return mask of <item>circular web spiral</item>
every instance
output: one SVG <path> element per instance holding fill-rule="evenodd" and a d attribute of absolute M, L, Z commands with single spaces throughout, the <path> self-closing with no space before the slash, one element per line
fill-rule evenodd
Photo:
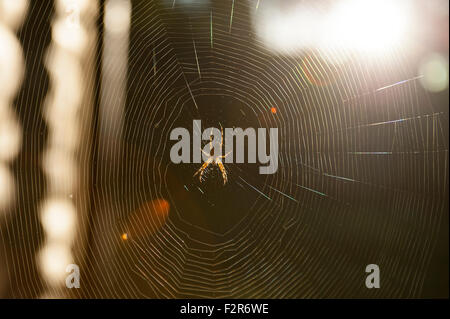
<path fill-rule="evenodd" d="M 448 206 L 448 159 L 447 109 L 433 104 L 419 82 L 414 56 L 406 50 L 392 50 L 384 57 L 368 57 L 356 52 L 312 49 L 300 52 L 274 53 L 266 47 L 252 26 L 252 17 L 258 15 L 265 1 L 188 1 L 132 1 L 127 93 L 122 140 L 111 141 L 116 155 L 84 153 L 86 160 L 95 157 L 93 175 L 92 214 L 88 222 L 91 231 L 85 264 L 81 265 L 83 279 L 82 288 L 72 292 L 76 297 L 179 298 L 363 298 L 420 297 L 442 219 Z M 259 175 L 258 164 L 225 164 L 229 182 L 223 185 L 218 167 L 209 167 L 202 183 L 194 174 L 202 164 L 173 164 L 170 159 L 170 131 L 183 126 L 192 134 L 195 119 L 202 121 L 202 127 L 279 128 L 279 168 L 274 175 Z M 383 289 L 367 289 L 365 268 L 370 264 L 380 265 Z"/>
<path fill-rule="evenodd" d="M 174 1 L 170 3 L 138 2 L 133 6 L 129 64 L 129 82 L 122 164 L 113 173 L 121 182 L 99 188 L 99 197 L 106 197 L 108 203 L 99 215 L 99 229 L 111 228 L 99 244 L 100 272 L 105 271 L 92 288 L 96 295 L 173 298 L 178 297 L 312 298 L 319 297 L 411 297 L 419 294 L 445 203 L 447 146 L 441 119 L 443 113 L 433 108 L 418 83 L 416 71 L 409 68 L 407 52 L 392 52 L 388 59 L 369 59 L 351 52 L 343 52 L 347 57 L 341 64 L 331 63 L 326 55 L 341 53 L 312 51 L 300 54 L 274 55 L 258 40 L 250 23 L 251 12 L 256 10 L 256 1 L 227 1 L 216 3 Z M 170 130 L 182 126 L 192 132 L 193 119 L 202 119 L 202 127 L 277 127 L 279 131 L 279 169 L 275 175 L 258 175 L 256 164 L 225 164 L 230 181 L 224 187 L 216 186 L 220 176 L 215 167 L 206 173 L 206 182 L 199 183 L 193 175 L 201 164 L 172 164 L 168 155 L 174 142 L 169 140 Z M 365 265 L 377 263 L 383 271 L 383 291 L 369 291 L 364 287 Z"/>

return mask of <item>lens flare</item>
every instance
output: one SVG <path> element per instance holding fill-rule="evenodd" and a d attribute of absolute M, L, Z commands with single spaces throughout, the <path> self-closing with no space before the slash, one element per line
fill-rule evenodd
<path fill-rule="evenodd" d="M 403 40 L 408 30 L 410 13 L 405 1 L 401 0 L 397 1 L 381 0 L 348 0 L 346 1 L 341 1 L 333 11 L 330 21 L 329 29 L 331 38 L 328 40 L 334 42 L 334 46 L 366 52 L 376 52 L 392 48 Z"/>
<path fill-rule="evenodd" d="M 156 199 L 145 203 L 134 212 L 130 215 L 129 220 L 126 226 L 126 230 L 130 230 L 126 233 L 122 234 L 122 240 L 127 240 L 131 236 L 134 238 L 142 236 L 150 235 L 154 233 L 164 225 L 168 216 L 170 208 L 169 202 L 164 199 Z"/>
<path fill-rule="evenodd" d="M 419 69 L 419 73 L 424 76 L 421 79 L 421 83 L 423 87 L 427 90 L 431 92 L 439 92 L 444 90 L 448 87 L 449 81 L 449 67 L 448 60 L 438 54 L 432 54 L 425 58 L 421 64 Z"/>

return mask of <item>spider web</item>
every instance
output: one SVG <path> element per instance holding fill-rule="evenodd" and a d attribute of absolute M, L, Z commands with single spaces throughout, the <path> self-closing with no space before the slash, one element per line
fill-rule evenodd
<path fill-rule="evenodd" d="M 116 203 L 97 222 L 104 224 L 112 218 L 112 229 L 100 244 L 100 263 L 104 268 L 114 258 L 113 267 L 102 273 L 93 286 L 96 296 L 179 298 L 228 297 L 261 298 L 372 297 L 412 297 L 419 296 L 446 203 L 447 181 L 447 144 L 442 119 L 444 112 L 433 107 L 418 83 L 407 52 L 391 52 L 388 59 L 370 59 L 347 51 L 346 61 L 338 65 L 328 62 L 326 55 L 338 53 L 314 51 L 285 55 L 271 53 L 257 38 L 250 23 L 251 14 L 258 14 L 257 1 L 189 2 L 185 1 L 137 2 L 133 5 L 133 27 L 131 36 L 129 86 L 125 135 L 127 145 L 122 167 L 116 173 L 123 177 L 123 184 L 104 189 Z M 172 164 L 168 156 L 170 150 L 169 133 L 175 127 L 186 127 L 191 133 L 193 119 L 202 119 L 202 127 L 277 127 L 279 131 L 279 171 L 272 175 L 258 175 L 256 164 L 225 164 L 230 179 L 223 187 L 220 175 L 214 167 L 207 168 L 205 183 L 199 183 L 193 175 L 201 164 Z M 364 285 L 366 264 L 377 263 L 382 271 L 383 290 L 369 290 Z M 163 199 L 171 205 L 169 215 L 159 214 L 161 203 L 154 199 Z M 118 236 L 124 231 L 131 237 L 125 244 Z"/>
<path fill-rule="evenodd" d="M 414 58 L 407 50 L 390 52 L 387 58 L 371 58 L 354 53 L 312 50 L 285 54 L 271 52 L 256 35 L 251 23 L 251 15 L 258 15 L 265 1 L 150 0 L 133 1 L 129 56 L 128 87 L 123 137 L 118 165 L 110 165 L 106 154 L 98 154 L 93 175 L 95 182 L 92 202 L 91 235 L 82 287 L 72 292 L 76 297 L 119 298 L 360 298 L 420 297 L 442 220 L 448 207 L 448 108 L 433 105 L 418 81 Z M 170 160 L 170 131 L 177 127 L 187 128 L 192 133 L 194 119 L 202 120 L 202 127 L 279 128 L 279 169 L 274 175 L 259 175 L 258 164 L 225 164 L 229 182 L 224 186 L 218 168 L 208 167 L 202 184 L 194 174 L 202 164 L 173 164 Z M 369 264 L 380 265 L 382 289 L 367 289 L 365 268 Z M 10 226 L 11 233 L 25 229 L 34 232 L 36 219 L 26 220 Z M 14 256 L 13 273 L 26 264 Z M 28 188 L 29 179 L 18 179 L 19 190 Z M 33 283 L 23 295 L 34 294 L 39 285 Z M 328 56 L 343 56 L 341 63 L 331 63 Z M 23 201 L 18 209 L 29 210 Z"/>

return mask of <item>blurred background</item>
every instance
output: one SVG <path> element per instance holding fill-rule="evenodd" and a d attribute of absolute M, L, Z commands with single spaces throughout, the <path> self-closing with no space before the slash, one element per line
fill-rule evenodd
<path fill-rule="evenodd" d="M 0 0 L 0 298 L 448 298 L 448 183 L 449 1 L 442 0 L 146 0 Z M 182 126 L 192 132 L 193 119 L 201 119 L 203 127 L 279 128 L 279 169 L 274 175 L 259 175 L 258 164 L 225 164 L 229 181 L 224 185 L 217 167 L 209 167 L 202 182 L 193 176 L 201 164 L 173 164 L 170 160 L 170 130 Z M 381 288 L 366 289 L 366 268 L 370 263 L 380 266 Z M 80 266 L 80 288 L 66 288 L 71 263 Z"/>

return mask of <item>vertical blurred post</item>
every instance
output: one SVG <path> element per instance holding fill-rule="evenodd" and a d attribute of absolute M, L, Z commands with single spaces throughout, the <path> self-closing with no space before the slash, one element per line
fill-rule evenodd
<path fill-rule="evenodd" d="M 98 193 L 101 210 L 114 212 L 117 199 L 111 189 L 118 189 L 117 186 L 120 182 L 120 177 L 117 173 L 122 154 L 122 138 L 127 90 L 128 55 L 129 45 L 129 34 L 131 18 L 131 2 L 127 0 L 108 0 L 104 1 L 101 77 L 101 86 L 98 117 L 98 137 L 97 144 L 98 148 L 96 172 L 100 178 L 97 187 L 103 191 Z M 102 258 L 97 258 L 90 269 L 95 274 L 103 271 L 104 267 L 110 267 L 109 263 L 114 259 L 115 251 L 104 248 L 103 243 L 110 241 L 113 229 L 110 224 L 104 222 L 104 216 L 96 214 L 92 216 L 95 229 L 95 239 L 92 244 L 91 249 L 92 254 L 96 256 L 101 254 Z M 114 277 L 108 277 L 110 281 L 115 282 Z M 114 272 L 109 276 L 115 276 Z M 96 276 L 92 280 L 97 280 Z"/>
<path fill-rule="evenodd" d="M 99 117 L 100 133 L 99 150 L 101 158 L 107 161 L 107 167 L 114 167 L 120 157 L 121 151 L 121 140 L 122 136 L 124 112 L 126 100 L 128 59 L 129 37 L 129 33 L 131 17 L 131 4 L 129 0 L 107 0 L 105 3 L 104 20 L 104 32 L 103 45 L 101 99 Z"/>
<path fill-rule="evenodd" d="M 28 0 L 0 0 L 0 236 L 2 231 L 2 226 L 4 219 L 4 215 L 8 210 L 9 212 L 15 197 L 15 181 L 9 166 L 14 160 L 18 154 L 21 147 L 22 133 L 20 125 L 13 109 L 13 102 L 22 81 L 24 64 L 22 48 L 16 36 L 16 31 L 22 24 L 25 17 L 28 6 Z M 0 253 L 0 299 L 3 295 L 2 291 L 6 285 L 5 261 Z"/>
<path fill-rule="evenodd" d="M 27 0 L 0 0 L 0 214 L 6 210 L 12 202 L 14 198 L 14 179 L 9 170 L 8 166 L 16 157 L 20 149 L 22 136 L 21 128 L 12 106 L 14 99 L 22 81 L 24 64 L 22 48 L 17 38 L 15 33 L 18 27 L 22 24 L 28 5 Z"/>
<path fill-rule="evenodd" d="M 88 270 L 83 268 L 89 209 L 92 141 L 92 117 L 94 97 L 97 38 L 96 20 L 98 13 L 98 2 L 93 0 L 55 0 L 55 14 L 52 24 L 52 41 L 48 47 L 45 62 L 50 79 L 50 86 L 43 109 L 43 116 L 46 120 L 48 129 L 47 146 L 42 156 L 42 163 L 46 178 L 46 195 L 39 207 L 40 220 L 45 232 L 44 244 L 37 259 L 46 287 L 43 297 L 66 297 L 70 290 L 66 288 L 67 266 L 71 264 L 79 265 L 81 272 Z"/>

